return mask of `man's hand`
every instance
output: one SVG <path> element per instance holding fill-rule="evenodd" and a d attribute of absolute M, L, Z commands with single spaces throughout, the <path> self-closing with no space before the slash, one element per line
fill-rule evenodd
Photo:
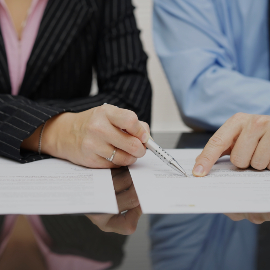
<path fill-rule="evenodd" d="M 270 169 L 270 116 L 260 115 L 254 115 L 239 113 L 229 119 L 211 138 L 202 152 L 197 158 L 193 171 L 194 176 L 198 176 L 201 177 L 207 175 L 210 171 L 212 167 L 219 158 L 224 155 L 231 155 L 230 159 L 233 164 L 239 168 L 245 169 L 251 166 L 255 169 L 259 170 Z M 241 213 L 237 214 L 225 214 L 236 222 L 244 219 L 247 219 L 253 223 L 260 224 L 266 221 L 270 221 L 270 213 Z"/>
<path fill-rule="evenodd" d="M 270 213 L 234 213 L 232 214 L 224 214 L 226 215 L 231 219 L 234 221 L 240 221 L 244 219 L 246 219 L 255 224 L 261 224 L 266 221 L 270 221 Z"/>
<path fill-rule="evenodd" d="M 126 169 L 122 168 L 120 169 L 112 169 L 113 180 L 119 211 L 120 212 L 118 215 L 103 214 L 86 215 L 90 220 L 102 230 L 106 232 L 113 232 L 125 235 L 129 235 L 135 232 L 137 225 L 139 219 L 142 213 L 134 186 L 128 170 Z M 124 211 L 128 211 L 125 214 L 120 214 Z"/>
<path fill-rule="evenodd" d="M 194 176 L 202 177 L 208 174 L 212 167 L 221 156 L 226 155 L 230 155 L 231 162 L 237 167 L 243 169 L 247 168 L 251 166 L 255 169 L 259 170 L 270 169 L 270 116 L 262 115 L 253 115 L 242 113 L 238 113 L 232 117 L 214 134 L 205 147 L 201 154 L 197 157 L 193 172 Z"/>

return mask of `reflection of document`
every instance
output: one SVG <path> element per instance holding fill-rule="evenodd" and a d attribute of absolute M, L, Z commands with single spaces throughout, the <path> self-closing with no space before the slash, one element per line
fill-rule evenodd
<path fill-rule="evenodd" d="M 203 178 L 196 178 L 192 176 L 192 169 L 195 163 L 195 159 L 201 152 L 201 150 L 168 150 L 168 153 L 172 155 L 187 172 L 188 177 L 184 177 L 178 174 L 157 158 L 152 152 L 148 151 L 145 157 L 139 160 L 133 165 L 129 167 L 134 184 L 144 213 L 229 213 L 252 212 L 270 212 L 270 171 L 267 170 L 259 172 L 252 169 L 242 170 L 238 169 L 230 162 L 229 157 L 223 157 L 215 164 L 209 175 Z"/>
<path fill-rule="evenodd" d="M 103 170 L 89 169 L 75 165 L 66 161 L 55 159 L 49 159 L 26 164 L 20 164 L 4 158 L 0 158 L 0 214 L 54 214 L 77 213 L 118 213 L 118 210 L 110 169 Z"/>

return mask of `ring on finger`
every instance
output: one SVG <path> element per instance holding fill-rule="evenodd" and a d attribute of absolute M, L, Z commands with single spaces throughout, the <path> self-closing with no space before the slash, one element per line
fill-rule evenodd
<path fill-rule="evenodd" d="M 112 162 L 116 153 L 117 149 L 115 148 L 110 158 L 107 158 L 105 159 L 109 161 Z"/>

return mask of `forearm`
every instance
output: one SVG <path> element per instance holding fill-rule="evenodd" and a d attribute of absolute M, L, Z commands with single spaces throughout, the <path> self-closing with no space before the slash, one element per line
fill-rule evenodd
<path fill-rule="evenodd" d="M 187 1 L 177 0 L 166 3 L 161 0 L 154 0 L 154 34 L 155 46 L 180 110 L 182 116 L 186 124 L 194 128 L 199 128 L 214 131 L 222 125 L 229 117 L 238 112 L 244 112 L 256 114 L 270 114 L 269 96 L 270 92 L 270 86 L 268 70 L 268 57 L 263 57 L 264 53 L 256 52 L 247 48 L 254 48 L 254 44 L 244 45 L 244 49 L 248 58 L 248 52 L 261 56 L 256 62 L 253 57 L 242 62 L 241 52 L 236 50 L 234 33 L 231 28 L 224 30 L 226 16 L 220 11 L 225 17 L 220 18 L 216 3 L 210 0 L 200 1 Z M 261 46 L 261 51 L 265 52 L 266 46 Z"/>
<path fill-rule="evenodd" d="M 213 65 L 198 78 L 196 78 L 196 82 L 185 89 L 178 90 L 180 89 L 174 86 L 179 83 L 176 78 L 171 78 L 172 88 L 177 102 L 182 112 L 183 119 L 189 126 L 214 131 L 224 124 L 226 120 L 236 113 L 241 112 L 253 114 L 270 115 L 270 102 L 269 98 L 270 94 L 270 82 L 263 80 L 244 76 L 237 72 L 218 67 Z"/>

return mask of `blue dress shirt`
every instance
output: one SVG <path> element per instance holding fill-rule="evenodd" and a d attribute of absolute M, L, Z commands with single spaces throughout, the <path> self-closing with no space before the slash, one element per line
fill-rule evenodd
<path fill-rule="evenodd" d="M 184 122 L 189 126 L 213 131 L 220 127 L 228 118 L 238 112 L 243 112 L 255 114 L 270 114 L 270 90 L 269 71 L 268 20 L 268 0 L 154 0 L 154 41 L 157 53 L 160 59 L 172 89 Z"/>
<path fill-rule="evenodd" d="M 154 40 L 157 53 L 160 59 L 170 84 L 184 121 L 189 126 L 213 131 L 220 127 L 229 117 L 238 112 L 242 112 L 258 114 L 270 114 L 269 50 L 268 39 L 268 0 L 154 0 Z M 234 222 L 223 214 L 214 215 L 150 215 L 151 256 L 154 270 L 161 270 L 254 270 L 256 266 L 257 226 L 246 220 L 239 222 Z"/>

